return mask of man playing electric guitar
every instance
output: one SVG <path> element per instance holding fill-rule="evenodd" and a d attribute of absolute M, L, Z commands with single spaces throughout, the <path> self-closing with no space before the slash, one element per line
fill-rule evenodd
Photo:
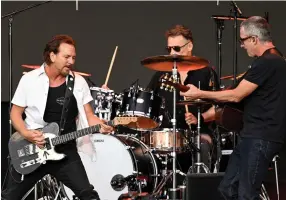
<path fill-rule="evenodd" d="M 45 63 L 41 67 L 26 74 L 22 77 L 12 100 L 13 106 L 11 110 L 11 119 L 14 127 L 23 138 L 41 148 L 45 148 L 45 135 L 39 130 L 47 125 L 47 123 L 56 122 L 60 127 L 60 135 L 76 131 L 77 125 L 83 127 L 100 124 L 100 133 L 109 133 L 113 130 L 110 126 L 104 125 L 102 121 L 93 114 L 93 111 L 89 103 L 92 99 L 89 88 L 84 78 L 79 75 L 74 75 L 71 70 L 75 62 L 76 53 L 74 40 L 70 37 L 66 35 L 58 35 L 46 44 L 43 55 Z M 37 170 L 24 176 L 16 171 L 12 165 L 10 168 L 7 189 L 2 192 L 2 199 L 13 200 L 20 200 L 25 194 L 30 189 L 46 174 L 50 174 L 60 181 L 72 190 L 79 199 L 84 200 L 99 199 L 97 192 L 93 190 L 93 186 L 89 183 L 87 175 L 77 150 L 76 141 L 72 140 L 63 144 L 56 146 L 56 152 L 66 154 L 65 158 L 59 161 L 49 161 L 45 164 L 40 166 Z M 37 161 L 33 161 L 20 166 L 25 167 L 33 166 Z M 18 156 L 23 156 L 27 153 L 27 149 L 18 151 Z M 26 116 L 25 121 L 21 118 L 24 111 Z"/>

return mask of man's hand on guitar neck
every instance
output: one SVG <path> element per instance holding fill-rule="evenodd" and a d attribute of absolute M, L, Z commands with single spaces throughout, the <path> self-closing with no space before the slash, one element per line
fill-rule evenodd
<path fill-rule="evenodd" d="M 28 130 L 22 133 L 23 137 L 24 137 L 29 141 L 35 144 L 40 148 L 43 148 L 45 143 L 45 140 L 43 132 L 36 130 Z"/>
<path fill-rule="evenodd" d="M 185 96 L 187 100 L 197 99 L 201 98 L 201 90 L 195 86 L 191 84 L 189 84 L 186 86 L 190 88 L 189 89 L 187 92 L 180 92 L 180 95 Z"/>
<path fill-rule="evenodd" d="M 109 134 L 114 131 L 114 128 L 105 124 L 100 124 L 101 129 L 100 127 L 100 133 L 107 134 Z M 107 121 L 103 120 L 101 121 L 105 122 Z"/>

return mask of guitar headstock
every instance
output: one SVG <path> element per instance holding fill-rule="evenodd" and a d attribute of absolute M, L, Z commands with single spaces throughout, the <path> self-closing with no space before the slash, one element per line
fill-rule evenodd
<path fill-rule="evenodd" d="M 161 76 L 159 81 L 160 83 L 160 89 L 167 91 L 168 91 L 172 92 L 174 89 L 174 84 L 176 84 L 176 82 L 173 77 L 173 76 L 168 73 L 165 73 L 165 74 Z"/>
<path fill-rule="evenodd" d="M 115 117 L 113 120 L 113 122 L 115 126 L 118 125 L 127 125 L 129 124 L 138 122 L 138 117 L 130 116 L 118 116 L 120 117 Z"/>
<path fill-rule="evenodd" d="M 160 83 L 160 89 L 166 89 L 164 90 L 169 91 L 171 92 L 175 90 L 173 89 L 178 89 L 180 91 L 185 92 L 189 90 L 189 87 L 181 84 L 180 85 L 179 81 L 174 80 L 173 76 L 168 74 L 167 72 L 166 74 L 165 74 L 161 76 L 159 81 Z"/>

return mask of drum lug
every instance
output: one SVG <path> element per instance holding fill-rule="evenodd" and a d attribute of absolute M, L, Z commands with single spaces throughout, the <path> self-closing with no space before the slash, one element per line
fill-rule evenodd
<path fill-rule="evenodd" d="M 129 150 L 129 149 L 134 150 L 135 148 L 136 147 L 126 146 L 126 149 Z"/>
<path fill-rule="evenodd" d="M 151 93 L 150 101 L 151 100 L 155 99 L 154 98 L 154 95 L 152 90 Z"/>
<path fill-rule="evenodd" d="M 152 107 L 149 107 L 148 114 L 150 116 L 152 109 Z"/>

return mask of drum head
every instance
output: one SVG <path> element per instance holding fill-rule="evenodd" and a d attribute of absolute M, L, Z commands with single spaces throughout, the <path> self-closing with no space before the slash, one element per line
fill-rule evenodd
<path fill-rule="evenodd" d="M 126 186 L 118 191 L 117 191 L 111 186 L 111 182 L 116 175 L 120 175 L 124 177 L 132 175 L 134 171 L 133 162 L 132 158 L 127 150 L 125 145 L 119 140 L 115 137 L 110 135 L 96 134 L 92 136 L 93 147 L 96 153 L 93 160 L 90 156 L 80 152 L 79 153 L 88 176 L 90 182 L 94 187 L 94 189 L 98 192 L 100 199 L 105 200 L 117 200 L 121 194 L 128 192 L 128 187 Z M 74 194 L 69 188 L 65 187 L 66 192 L 68 197 L 72 200 Z"/>

